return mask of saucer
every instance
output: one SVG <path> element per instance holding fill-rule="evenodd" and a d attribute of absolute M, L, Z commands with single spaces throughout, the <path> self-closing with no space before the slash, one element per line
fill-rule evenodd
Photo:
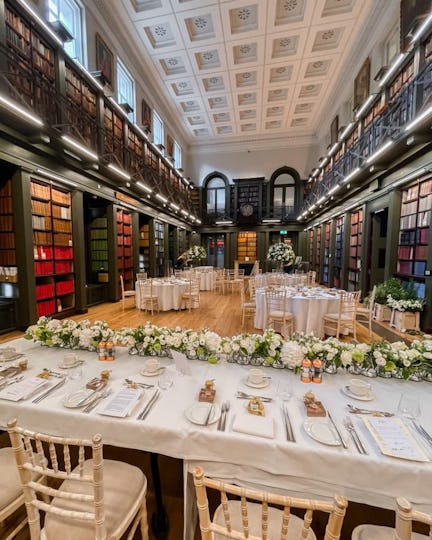
<path fill-rule="evenodd" d="M 158 370 L 152 371 L 148 371 L 148 370 L 144 368 L 144 369 L 140 371 L 140 374 L 145 377 L 153 377 L 158 376 L 167 368 L 164 366 L 162 366 L 157 369 Z"/>
<path fill-rule="evenodd" d="M 206 402 L 197 402 L 185 410 L 185 415 L 187 419 L 191 422 L 195 424 L 201 425 L 205 425 L 205 422 L 208 415 L 209 410 L 212 405 Z M 208 422 L 209 425 L 219 420 L 221 414 L 221 410 L 218 404 L 213 404 L 213 410 Z"/>
<path fill-rule="evenodd" d="M 343 386 L 341 389 L 343 394 L 344 394 L 349 397 L 360 401 L 371 401 L 375 398 L 374 397 L 373 393 L 370 391 L 364 395 L 359 395 L 355 394 L 350 391 L 348 386 Z"/>
<path fill-rule="evenodd" d="M 61 369 L 70 369 L 76 367 L 82 363 L 84 362 L 78 358 L 73 364 L 66 364 L 62 363 L 57 366 Z"/>
<path fill-rule="evenodd" d="M 263 379 L 263 381 L 259 383 L 254 383 L 247 378 L 246 377 L 243 381 L 246 386 L 253 388 L 259 389 L 266 388 L 270 383 L 270 379 L 267 378 Z"/>

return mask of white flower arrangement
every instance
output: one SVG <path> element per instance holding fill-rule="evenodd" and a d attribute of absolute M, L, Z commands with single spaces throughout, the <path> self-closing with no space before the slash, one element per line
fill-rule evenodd
<path fill-rule="evenodd" d="M 295 260 L 295 254 L 293 249 L 291 245 L 280 242 L 273 244 L 269 247 L 267 255 L 267 259 L 274 262 L 283 263 L 288 263 L 293 264 Z"/>
<path fill-rule="evenodd" d="M 196 330 L 177 328 L 159 327 L 149 322 L 134 328 L 127 327 L 114 331 L 103 321 L 96 321 L 93 325 L 87 320 L 77 322 L 70 320 L 60 320 L 41 317 L 36 324 L 29 327 L 24 337 L 45 346 L 95 350 L 99 342 L 111 340 L 117 344 L 128 347 L 131 354 L 168 356 L 170 348 L 183 352 L 191 359 L 200 359 L 215 363 L 222 357 L 233 359 L 239 355 L 244 360 L 248 358 L 260 359 L 262 364 L 298 369 L 303 358 L 315 359 L 319 358 L 325 363 L 330 362 L 337 368 L 349 368 L 354 364 L 365 369 L 395 373 L 400 377 L 405 378 L 422 371 L 432 377 L 432 339 L 416 340 L 410 346 L 402 342 L 390 343 L 384 340 L 373 342 L 369 344 L 353 342 L 341 342 L 333 337 L 322 340 L 312 334 L 295 333 L 286 341 L 273 330 L 266 330 L 262 335 L 245 333 L 231 337 L 222 337 L 208 329 Z"/>
<path fill-rule="evenodd" d="M 188 257 L 193 260 L 197 260 L 206 259 L 207 257 L 207 253 L 204 247 L 203 246 L 193 245 L 195 246 L 191 246 L 187 252 Z"/>
<path fill-rule="evenodd" d="M 388 295 L 387 300 L 387 306 L 401 312 L 405 312 L 406 311 L 411 312 L 415 312 L 422 311 L 423 307 L 423 301 L 419 299 L 395 299 L 390 295 Z"/>

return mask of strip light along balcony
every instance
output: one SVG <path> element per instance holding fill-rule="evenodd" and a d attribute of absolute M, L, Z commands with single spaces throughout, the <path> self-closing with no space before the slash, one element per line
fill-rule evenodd
<path fill-rule="evenodd" d="M 412 43 L 413 43 L 419 39 L 422 35 L 428 26 L 432 21 L 432 11 L 429 15 L 421 25 L 416 32 L 412 38 Z"/>
<path fill-rule="evenodd" d="M 340 186 L 341 185 L 337 184 L 331 188 L 328 193 L 328 195 L 332 195 L 337 192 L 340 188 Z"/>
<path fill-rule="evenodd" d="M 359 166 L 352 171 L 352 172 L 348 174 L 348 176 L 343 179 L 342 182 L 345 183 L 349 182 L 360 170 Z"/>
<path fill-rule="evenodd" d="M 340 141 L 344 140 L 347 135 L 352 131 L 356 123 L 352 122 L 348 124 L 339 137 L 339 141 Z"/>
<path fill-rule="evenodd" d="M 96 161 L 99 159 L 97 155 L 89 150 L 67 135 L 62 135 L 61 138 L 63 141 L 84 155 L 93 160 Z"/>
<path fill-rule="evenodd" d="M 411 122 L 406 126 L 404 132 L 409 131 L 419 123 L 427 117 L 432 114 L 432 106 L 430 106 Z"/>
<path fill-rule="evenodd" d="M 279 223 L 282 221 L 279 219 L 271 218 L 267 218 L 262 220 L 262 223 L 270 224 L 275 223 Z"/>
<path fill-rule="evenodd" d="M 8 99 L 0 95 L 0 103 L 2 104 L 14 113 L 37 126 L 41 127 L 44 125 L 41 119 L 31 114 L 21 107 Z"/>
<path fill-rule="evenodd" d="M 56 180 L 64 184 L 65 184 L 72 186 L 77 188 L 78 184 L 74 182 L 61 177 L 48 171 L 43 169 L 37 168 L 34 173 L 44 176 L 49 179 L 54 180 Z"/>
<path fill-rule="evenodd" d="M 388 141 L 366 160 L 366 163 L 369 164 L 373 162 L 381 155 L 390 147 L 394 144 L 394 141 L 390 140 L 391 141 Z"/>
<path fill-rule="evenodd" d="M 216 221 L 215 224 L 218 225 L 232 225 L 233 223 L 233 221 L 231 220 L 226 220 L 222 221 Z"/>
<path fill-rule="evenodd" d="M 128 118 L 128 116 L 124 109 L 119 105 L 113 97 L 109 97 L 110 102 L 114 105 L 117 111 L 121 113 L 124 118 Z"/>
<path fill-rule="evenodd" d="M 170 207 L 177 211 L 180 210 L 180 207 L 177 205 L 173 203 L 170 203 Z"/>
<path fill-rule="evenodd" d="M 128 181 L 131 180 L 131 176 L 113 164 L 111 163 L 109 163 L 107 167 L 111 170 L 113 171 L 119 176 Z"/>
<path fill-rule="evenodd" d="M 369 106 L 375 99 L 378 94 L 371 94 L 366 100 L 357 112 L 356 115 L 356 119 L 359 119 L 362 115 L 369 107 Z"/>
<path fill-rule="evenodd" d="M 148 193 L 152 193 L 152 189 L 143 183 L 137 180 L 136 185 L 137 186 L 144 190 Z"/>
<path fill-rule="evenodd" d="M 388 70 L 383 78 L 379 83 L 379 87 L 380 87 L 384 86 L 396 70 L 399 65 L 400 65 L 407 55 L 406 53 L 401 53 L 396 59 Z"/>
<path fill-rule="evenodd" d="M 167 203 L 168 201 L 168 199 L 160 194 L 156 194 L 156 198 L 157 198 L 163 202 L 163 203 Z"/>

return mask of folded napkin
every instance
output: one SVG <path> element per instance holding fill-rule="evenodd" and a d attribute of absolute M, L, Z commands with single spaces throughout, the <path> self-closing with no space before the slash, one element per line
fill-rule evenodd
<path fill-rule="evenodd" d="M 245 411 L 237 414 L 233 422 L 232 431 L 268 438 L 274 438 L 274 424 L 273 417 L 269 416 L 262 417 L 262 416 L 253 415 Z"/>

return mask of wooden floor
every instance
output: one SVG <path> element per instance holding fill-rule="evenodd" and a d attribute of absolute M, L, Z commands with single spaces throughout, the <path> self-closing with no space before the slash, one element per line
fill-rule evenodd
<path fill-rule="evenodd" d="M 120 302 L 103 304 L 90 308 L 88 313 L 71 317 L 76 320 L 88 319 L 92 322 L 99 320 L 104 320 L 113 328 L 117 329 L 124 326 L 134 326 L 150 321 L 156 325 L 197 329 L 208 328 L 223 336 L 231 336 L 241 332 L 241 318 L 240 295 L 223 295 L 210 292 L 201 292 L 201 308 L 190 311 L 173 311 L 157 313 L 153 315 L 135 309 L 132 298 L 127 300 L 124 311 Z M 183 528 L 183 474 L 181 461 L 160 455 L 161 480 L 164 497 L 164 503 L 170 520 L 170 531 L 167 540 L 181 540 Z M 109 447 L 105 447 L 104 452 L 105 458 L 120 459 L 137 465 L 151 478 L 148 453 Z M 363 326 L 358 324 L 357 331 L 357 340 L 364 342 L 369 342 L 368 330 Z M 153 513 L 155 507 L 152 486 L 149 485 L 148 506 L 149 516 Z M 0 337 L 0 343 L 22 336 L 22 332 L 13 332 Z M 262 333 L 253 328 L 253 321 L 249 321 L 243 331 Z M 0 446 L 9 445 L 7 435 L 0 435 Z M 349 540 L 352 526 L 348 526 L 341 540 Z M 17 539 L 22 540 L 28 540 L 29 536 L 26 528 Z M 355 516 L 351 515 L 347 522 L 358 523 L 358 510 Z M 363 518 L 360 522 L 371 520 L 367 506 Z M 0 540 L 7 536 L 0 528 Z M 139 533 L 134 536 L 139 539 Z M 156 538 L 151 533 L 150 538 Z M 360 504 L 355 507 L 362 508 Z M 379 514 L 383 517 L 383 511 Z M 376 334 L 374 338 L 380 337 Z"/>

